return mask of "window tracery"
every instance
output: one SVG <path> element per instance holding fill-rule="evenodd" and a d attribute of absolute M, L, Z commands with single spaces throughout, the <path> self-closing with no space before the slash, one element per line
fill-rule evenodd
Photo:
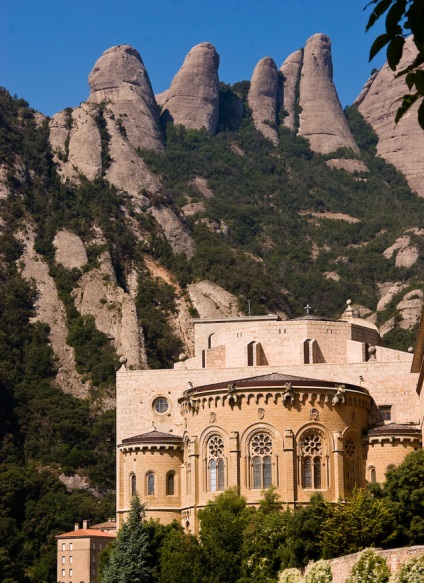
<path fill-rule="evenodd" d="M 260 432 L 253 436 L 250 442 L 250 454 L 252 474 L 252 485 L 253 489 L 268 489 L 272 484 L 272 464 L 273 442 L 271 437 L 268 433 Z"/>
<path fill-rule="evenodd" d="M 224 451 L 224 441 L 220 435 L 215 434 L 208 440 L 207 447 L 208 481 L 208 489 L 212 492 L 225 490 L 225 474 Z"/>
<path fill-rule="evenodd" d="M 345 484 L 345 488 L 348 493 L 351 493 L 356 485 L 358 484 L 358 478 L 357 447 L 356 443 L 353 437 L 347 437 L 344 442 L 344 462 Z"/>
<path fill-rule="evenodd" d="M 304 489 L 322 489 L 323 485 L 322 473 L 323 457 L 323 441 L 321 436 L 316 432 L 309 432 L 302 437 L 300 444 L 301 448 L 302 468 L 302 484 Z"/>

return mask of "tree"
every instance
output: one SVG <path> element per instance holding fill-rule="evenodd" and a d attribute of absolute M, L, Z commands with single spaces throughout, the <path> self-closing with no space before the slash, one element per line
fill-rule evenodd
<path fill-rule="evenodd" d="M 207 583 L 235 583 L 240 577 L 241 569 L 243 534 L 252 512 L 246 505 L 246 499 L 239 495 L 237 488 L 231 488 L 210 501 L 205 508 L 199 511 L 200 527 L 200 537 L 208 572 Z"/>
<path fill-rule="evenodd" d="M 173 530 L 168 533 L 163 541 L 160 551 L 159 570 L 160 574 L 158 578 L 158 583 L 201 583 L 206 580 L 207 576 L 203 557 L 202 548 L 197 538 L 193 535 Z"/>
<path fill-rule="evenodd" d="M 131 501 L 131 510 L 127 521 L 123 524 L 118 533 L 114 547 L 110 555 L 109 561 L 102 574 L 102 583 L 145 583 L 150 582 L 151 572 L 149 565 L 149 540 L 144 521 L 145 509 L 138 496 L 134 496 Z"/>
<path fill-rule="evenodd" d="M 275 581 L 281 566 L 281 558 L 279 550 L 285 544 L 286 536 L 286 525 L 291 515 L 289 512 L 282 512 L 282 504 L 274 486 L 264 492 L 264 497 L 260 502 L 259 509 L 251 517 L 243 533 L 242 558 L 242 576 L 239 583 L 253 582 L 258 583 L 267 583 Z"/>
<path fill-rule="evenodd" d="M 424 544 L 424 450 L 420 449 L 415 452 L 410 453 L 399 466 L 390 470 L 387 474 L 387 480 L 383 487 L 383 494 L 393 506 L 393 510 L 399 530 L 398 542 L 401 544 Z"/>
<path fill-rule="evenodd" d="M 333 579 L 331 567 L 329 561 L 321 560 L 317 562 L 309 565 L 305 573 L 304 583 L 331 583 Z"/>
<path fill-rule="evenodd" d="M 397 573 L 393 577 L 391 580 L 391 583 L 421 583 L 424 579 L 424 555 L 410 560 L 403 564 Z"/>
<path fill-rule="evenodd" d="M 324 523 L 329 515 L 330 509 L 329 505 L 325 502 L 321 494 L 316 494 L 311 497 L 310 505 L 296 509 L 289 517 L 286 527 L 286 540 L 284 545 L 280 548 L 279 553 L 283 567 L 295 567 L 299 568 L 304 567 L 311 561 L 316 561 L 321 558 L 322 549 L 319 540 L 319 535 L 322 530 Z"/>
<path fill-rule="evenodd" d="M 328 558 L 340 556 L 357 552 L 369 547 L 387 542 L 395 531 L 393 514 L 388 504 L 382 499 L 375 498 L 365 490 L 355 488 L 351 499 L 339 501 L 323 524 L 321 532 L 321 542 L 324 557 Z"/>
<path fill-rule="evenodd" d="M 405 95 L 394 120 L 398 122 L 401 118 L 416 101 L 421 98 L 421 103 L 418 110 L 418 120 L 420 125 L 424 130 L 424 72 L 422 68 L 424 61 L 424 0 L 371 0 L 366 7 L 375 6 L 366 27 L 367 32 L 383 14 L 387 13 L 385 23 L 386 32 L 375 39 L 370 50 L 370 61 L 382 49 L 387 45 L 387 58 L 389 66 L 393 71 L 397 71 L 402 55 L 406 37 L 412 34 L 418 53 L 414 61 L 408 66 L 398 71 L 397 76 L 405 76 L 405 81 L 410 93 Z"/>
<path fill-rule="evenodd" d="M 376 554 L 373 549 L 367 549 L 362 552 L 360 557 L 353 567 L 349 577 L 345 583 L 367 583 L 372 580 L 375 583 L 387 583 L 390 576 L 390 571 L 384 558 Z"/>

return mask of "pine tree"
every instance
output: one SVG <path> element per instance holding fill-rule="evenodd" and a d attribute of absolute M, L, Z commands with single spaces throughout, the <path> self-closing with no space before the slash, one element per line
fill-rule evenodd
<path fill-rule="evenodd" d="M 133 496 L 131 503 L 131 510 L 128 519 L 122 526 L 118 533 L 117 538 L 108 563 L 105 568 L 101 579 L 102 583 L 145 583 L 150 582 L 151 574 L 151 569 L 149 566 L 149 539 L 144 522 L 145 508 L 138 496 Z"/>

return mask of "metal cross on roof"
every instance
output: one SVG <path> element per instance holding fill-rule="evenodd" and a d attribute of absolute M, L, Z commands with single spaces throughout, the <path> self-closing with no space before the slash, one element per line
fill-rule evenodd
<path fill-rule="evenodd" d="M 307 304 L 304 308 L 306 311 L 308 315 L 309 313 L 312 309 L 312 308 L 309 304 L 308 302 Z"/>

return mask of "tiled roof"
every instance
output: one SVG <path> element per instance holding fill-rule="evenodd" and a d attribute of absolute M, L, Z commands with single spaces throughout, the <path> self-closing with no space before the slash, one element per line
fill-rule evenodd
<path fill-rule="evenodd" d="M 210 390 L 226 389 L 228 385 L 234 383 L 237 389 L 247 388 L 274 387 L 283 386 L 287 383 L 291 383 L 295 387 L 310 386 L 328 388 L 334 388 L 341 382 L 329 381 L 276 373 L 269 374 L 240 379 L 229 380 L 222 382 L 194 387 L 189 393 L 203 392 Z M 368 394 L 364 388 L 354 385 L 342 382 L 346 388 L 350 388 Z"/>
<path fill-rule="evenodd" d="M 55 538 L 77 538 L 96 537 L 115 538 L 115 534 L 108 533 L 101 530 L 91 529 L 78 529 L 70 532 L 61 534 L 56 536 Z"/>
<path fill-rule="evenodd" d="M 123 439 L 121 443 L 149 442 L 174 443 L 178 441 L 182 441 L 182 437 L 175 435 L 171 433 L 165 433 L 154 430 L 147 433 Z"/>
<path fill-rule="evenodd" d="M 421 435 L 421 429 L 415 426 L 404 424 L 391 423 L 384 425 L 378 426 L 373 428 L 368 431 L 368 436 L 381 435 L 404 434 Z"/>

